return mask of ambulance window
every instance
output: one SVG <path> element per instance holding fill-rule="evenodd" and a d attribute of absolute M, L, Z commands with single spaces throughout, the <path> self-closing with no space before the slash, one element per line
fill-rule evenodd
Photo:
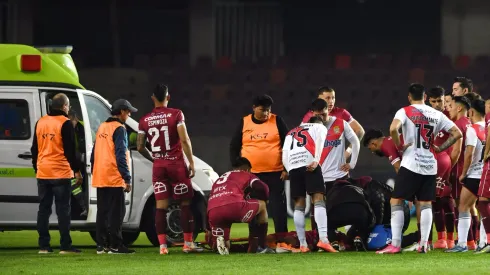
<path fill-rule="evenodd" d="M 71 119 L 75 116 L 78 120 L 83 121 L 82 113 L 81 112 L 81 108 L 78 96 L 75 92 L 65 91 L 58 91 L 42 90 L 40 91 L 45 92 L 47 93 L 45 97 L 47 109 L 47 112 L 50 113 L 51 111 L 51 105 L 52 99 L 56 94 L 61 93 L 59 92 L 65 93 L 68 98 L 70 103 L 70 107 L 69 118 Z"/>
<path fill-rule="evenodd" d="M 101 123 L 107 120 L 111 115 L 110 110 L 103 102 L 96 98 L 92 96 L 84 95 L 85 102 L 91 129 L 93 133 L 96 133 Z M 93 142 L 95 139 L 95 135 L 91 135 L 93 136 Z"/>
<path fill-rule="evenodd" d="M 0 99 L 0 140 L 25 140 L 30 138 L 31 134 L 31 128 L 30 124 L 28 103 L 26 100 L 14 99 Z"/>

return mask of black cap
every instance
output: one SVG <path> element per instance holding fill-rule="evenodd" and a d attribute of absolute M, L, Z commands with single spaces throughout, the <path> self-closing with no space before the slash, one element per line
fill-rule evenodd
<path fill-rule="evenodd" d="M 118 99 L 112 103 L 112 111 L 127 110 L 128 110 L 131 112 L 137 112 L 138 110 L 131 105 L 130 102 L 124 99 Z"/>

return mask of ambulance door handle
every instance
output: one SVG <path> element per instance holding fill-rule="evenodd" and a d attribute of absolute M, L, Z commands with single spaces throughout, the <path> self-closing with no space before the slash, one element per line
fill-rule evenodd
<path fill-rule="evenodd" d="M 32 154 L 29 152 L 25 152 L 23 153 L 18 155 L 18 158 L 25 159 L 25 160 L 30 159 L 32 159 Z"/>

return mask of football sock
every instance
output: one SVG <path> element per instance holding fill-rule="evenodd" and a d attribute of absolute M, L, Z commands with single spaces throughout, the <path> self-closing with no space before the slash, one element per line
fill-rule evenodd
<path fill-rule="evenodd" d="M 305 232 L 305 219 L 304 214 L 305 208 L 295 207 L 294 214 L 294 222 L 296 230 L 297 235 L 300 243 L 300 246 L 307 246 Z"/>
<path fill-rule="evenodd" d="M 433 222 L 432 209 L 431 205 L 422 205 L 421 208 L 421 216 L 420 220 L 421 224 L 420 227 L 421 233 L 421 237 L 420 246 L 422 246 L 426 247 L 429 239 L 429 235 L 431 235 L 431 231 Z"/>
<path fill-rule="evenodd" d="M 160 245 L 165 245 L 167 244 L 165 230 L 166 232 L 167 224 L 167 218 L 166 220 L 167 210 L 165 209 L 161 209 L 157 208 L 156 211 L 155 217 L 155 221 L 156 231 Z"/>
<path fill-rule="evenodd" d="M 311 230 L 316 230 L 318 229 L 317 226 L 315 219 L 314 212 L 314 207 L 312 203 L 310 209 L 310 216 Z"/>
<path fill-rule="evenodd" d="M 266 246 L 266 240 L 268 228 L 268 223 L 257 224 L 258 241 L 258 245 L 263 248 L 267 247 Z"/>
<path fill-rule="evenodd" d="M 484 247 L 486 245 L 487 241 L 487 235 L 483 224 L 481 221 L 480 225 L 479 234 L 479 245 L 480 247 Z"/>
<path fill-rule="evenodd" d="M 440 198 L 437 198 L 435 203 L 434 201 L 433 206 L 433 217 L 436 229 L 437 233 L 438 232 L 438 239 L 442 239 L 440 238 L 439 233 L 444 232 L 445 232 L 445 222 L 444 211 L 442 207 L 442 202 Z M 445 236 L 444 234 L 444 238 L 445 240 Z"/>
<path fill-rule="evenodd" d="M 458 218 L 458 245 L 462 247 L 466 247 L 467 245 L 467 241 L 469 232 L 471 225 L 471 215 L 469 211 L 465 212 L 460 212 Z"/>
<path fill-rule="evenodd" d="M 483 225 L 486 233 L 487 239 L 487 241 L 490 240 L 490 202 L 488 201 L 479 201 L 478 204 L 478 210 L 481 216 L 481 222 Z"/>
<path fill-rule="evenodd" d="M 391 217 L 392 239 L 392 245 L 396 247 L 401 247 L 402 227 L 403 229 L 404 221 L 404 213 L 402 205 L 392 205 L 391 208 Z"/>
<path fill-rule="evenodd" d="M 445 223 L 447 234 L 447 236 L 448 240 L 453 240 L 453 236 L 455 225 L 454 204 L 453 198 L 445 197 L 441 199 L 444 212 Z"/>
<path fill-rule="evenodd" d="M 473 236 L 473 239 L 476 240 L 479 235 L 479 221 L 478 216 L 472 216 L 472 221 L 471 228 Z"/>
<path fill-rule="evenodd" d="M 187 242 L 193 242 L 193 234 L 194 224 L 193 215 L 189 205 L 181 205 L 180 208 L 181 208 L 180 223 L 182 229 L 184 233 L 184 241 Z"/>
<path fill-rule="evenodd" d="M 315 218 L 318 228 L 319 237 L 320 241 L 325 242 L 323 243 L 328 243 L 328 230 L 327 215 L 324 201 L 319 201 L 314 203 L 314 214 Z"/>

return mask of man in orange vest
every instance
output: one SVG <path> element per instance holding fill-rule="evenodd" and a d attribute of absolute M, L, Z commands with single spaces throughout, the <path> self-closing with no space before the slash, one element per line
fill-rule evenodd
<path fill-rule="evenodd" d="M 275 232 L 278 237 L 278 243 L 276 249 L 276 253 L 292 252 L 292 247 L 284 242 L 283 237 L 288 233 L 286 200 L 284 190 L 284 181 L 287 177 L 287 174 L 282 163 L 282 147 L 286 136 L 289 130 L 281 117 L 271 113 L 271 108 L 273 101 L 271 97 L 267 95 L 262 95 L 256 97 L 253 101 L 253 113 L 242 118 L 230 144 L 230 155 L 232 163 L 239 157 L 245 157 L 251 162 L 252 166 L 251 172 L 257 176 L 262 181 L 268 185 L 270 192 L 270 212 L 273 217 Z"/>
<path fill-rule="evenodd" d="M 47 115 L 43 116 L 36 124 L 35 129 L 35 135 L 31 149 L 33 167 L 35 171 L 38 184 L 38 193 L 40 201 L 37 217 L 37 228 L 39 235 L 39 240 L 40 254 L 52 253 L 53 251 L 50 245 L 49 222 L 49 218 L 52 212 L 53 197 L 55 198 L 56 210 L 60 234 L 60 254 L 73 253 L 80 253 L 80 250 L 76 249 L 72 246 L 72 241 L 70 236 L 71 214 L 70 197 L 71 199 L 71 179 L 75 177 L 78 185 L 82 182 L 80 171 L 79 163 L 76 158 L 75 150 L 74 131 L 71 123 L 67 116 L 70 106 L 69 99 L 65 94 L 59 93 L 54 96 L 52 100 L 51 112 Z"/>
<path fill-rule="evenodd" d="M 137 112 L 137 109 L 132 106 L 127 100 L 119 99 L 112 104 L 111 117 L 101 124 L 98 129 L 91 157 L 92 169 L 92 186 L 97 189 L 97 210 L 96 225 L 97 247 L 97 254 L 109 253 L 112 254 L 131 254 L 135 252 L 123 245 L 122 232 L 122 224 L 125 213 L 125 199 L 124 192 L 131 192 L 131 180 L 130 163 L 127 133 L 124 124 L 132 112 Z M 107 238 L 110 234 L 110 240 Z"/>

